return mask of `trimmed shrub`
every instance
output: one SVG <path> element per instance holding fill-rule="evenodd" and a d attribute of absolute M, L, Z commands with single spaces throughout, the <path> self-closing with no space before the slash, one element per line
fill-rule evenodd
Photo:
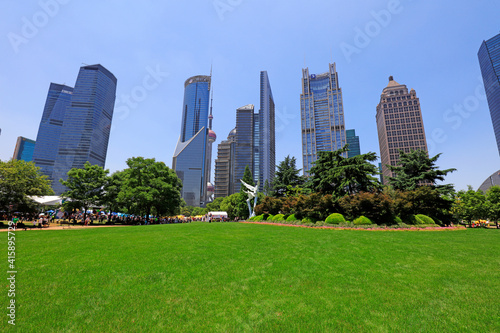
<path fill-rule="evenodd" d="M 422 224 L 434 225 L 435 223 L 435 221 L 433 219 L 426 215 L 422 214 L 418 214 L 415 216 L 423 222 Z"/>
<path fill-rule="evenodd" d="M 394 220 L 393 201 L 391 197 L 383 193 L 360 192 L 360 193 L 345 196 L 338 200 L 338 203 L 340 207 L 340 211 L 349 219 L 353 219 L 360 216 L 365 216 L 375 223 L 379 225 L 390 223 Z"/>
<path fill-rule="evenodd" d="M 353 221 L 354 225 L 369 225 L 373 224 L 371 220 L 368 218 L 364 216 L 360 216 Z"/>
<path fill-rule="evenodd" d="M 307 225 L 309 223 L 315 224 L 314 223 L 317 221 L 313 218 L 309 217 L 306 217 L 302 219 L 302 223 Z"/>
<path fill-rule="evenodd" d="M 407 221 L 404 222 L 407 224 L 416 225 L 420 225 L 425 224 L 418 216 L 414 215 L 410 215 L 409 217 L 408 215 Z"/>
<path fill-rule="evenodd" d="M 278 214 L 273 217 L 273 221 L 278 222 L 286 220 L 284 218 L 284 214 Z"/>
<path fill-rule="evenodd" d="M 330 214 L 325 221 L 326 224 L 334 224 L 345 223 L 346 221 L 343 215 L 338 213 L 332 213 L 334 214 Z"/>
<path fill-rule="evenodd" d="M 269 214 L 265 220 L 266 221 L 273 221 L 273 217 L 275 217 L 271 214 Z"/>
<path fill-rule="evenodd" d="M 253 221 L 257 221 L 255 222 L 262 221 L 263 221 L 264 217 L 264 215 L 262 214 L 260 215 L 258 215 L 251 219 Z"/>
<path fill-rule="evenodd" d="M 401 224 L 403 223 L 402 219 L 398 216 L 397 215 L 394 219 L 395 224 Z"/>
<path fill-rule="evenodd" d="M 296 218 L 295 214 L 292 214 L 288 216 L 286 220 L 288 222 L 292 222 L 300 220 Z"/>

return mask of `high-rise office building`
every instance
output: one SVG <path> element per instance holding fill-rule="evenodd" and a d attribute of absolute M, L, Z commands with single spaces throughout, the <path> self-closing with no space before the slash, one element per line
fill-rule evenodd
<path fill-rule="evenodd" d="M 305 176 L 309 175 L 309 171 L 317 159 L 317 153 L 320 151 L 335 151 L 341 149 L 346 143 L 346 136 L 342 95 L 342 91 L 339 85 L 338 74 L 336 71 L 336 64 L 329 64 L 329 71 L 322 74 L 310 74 L 308 68 L 303 69 L 301 104 L 301 120 L 302 142 L 303 168 Z"/>
<path fill-rule="evenodd" d="M 500 34 L 499 34 L 486 41 L 483 41 L 478 53 L 479 61 L 487 98 L 493 125 L 495 135 L 498 149 L 500 155 Z"/>
<path fill-rule="evenodd" d="M 349 151 L 348 152 L 348 158 L 356 156 L 361 155 L 360 149 L 359 136 L 356 136 L 355 130 L 353 129 L 349 129 L 351 130 L 346 130 L 346 141 L 349 146 L 348 147 Z"/>
<path fill-rule="evenodd" d="M 67 178 L 67 172 L 73 168 L 82 168 L 87 161 L 94 165 L 105 166 L 108 145 L 115 100 L 117 79 L 111 72 L 101 65 L 95 65 L 81 66 L 74 88 L 63 85 L 51 84 L 39 129 L 33 158 L 36 165 L 41 167 L 41 171 L 49 177 L 52 182 L 52 188 L 57 195 L 63 193 L 66 189 L 58 180 Z"/>
<path fill-rule="evenodd" d="M 234 185 L 234 172 L 235 152 L 236 128 L 229 133 L 227 139 L 218 144 L 217 158 L 215 161 L 215 177 L 214 181 L 215 193 L 215 198 L 226 197 L 233 193 Z"/>
<path fill-rule="evenodd" d="M 48 176 L 51 181 L 52 188 L 57 183 L 59 183 L 59 179 L 54 177 L 54 168 L 59 146 L 60 136 L 67 108 L 70 106 L 73 88 L 65 85 L 51 83 L 49 89 L 37 136 L 33 157 L 33 161 L 37 167 L 40 167 L 42 173 Z"/>
<path fill-rule="evenodd" d="M 260 183 L 261 192 L 267 180 L 270 184 L 274 178 L 276 167 L 275 129 L 275 104 L 267 71 L 260 71 L 260 98 L 259 121 L 259 130 L 254 132 L 254 138 L 256 143 L 254 145 L 255 149 L 259 149 L 258 156 L 256 151 L 255 153 L 256 159 L 255 157 L 253 170 L 254 175 L 258 175 L 258 180 Z M 257 142 L 259 143 L 257 147 Z"/>
<path fill-rule="evenodd" d="M 210 148 L 211 142 L 215 141 L 215 133 L 208 128 L 210 96 L 211 82 L 211 76 L 203 76 L 201 75 L 192 77 L 186 80 L 182 113 L 181 133 L 174 153 L 172 166 L 176 173 L 183 183 L 182 195 L 187 205 L 199 207 L 205 205 L 208 199 L 207 188 L 210 170 L 209 170 L 211 156 L 207 155 Z"/>
<path fill-rule="evenodd" d="M 396 166 L 399 161 L 399 151 L 401 150 L 407 153 L 413 150 L 423 150 L 427 152 L 427 146 L 420 104 L 419 100 L 414 89 L 408 90 L 407 86 L 398 83 L 390 76 L 388 85 L 383 90 L 377 109 L 376 117 L 380 149 L 383 180 L 386 183 L 390 177 L 394 176 L 386 165 Z"/>
<path fill-rule="evenodd" d="M 259 180 L 260 174 L 259 175 L 261 158 L 260 143 L 260 119 L 259 114 L 254 113 L 254 104 L 250 104 L 245 106 L 241 107 L 236 110 L 236 127 L 235 140 L 234 161 L 233 188 L 231 194 L 239 191 L 241 184 L 239 180 L 243 178 L 246 165 L 250 168 L 255 184 Z M 254 170 L 257 166 L 258 170 Z"/>
<path fill-rule="evenodd" d="M 20 136 L 17 140 L 15 149 L 13 157 L 14 160 L 23 160 L 27 162 L 31 162 L 33 160 L 33 156 L 35 145 L 35 141 L 28 139 L 24 137 Z"/>
<path fill-rule="evenodd" d="M 67 190 L 58 180 L 67 178 L 67 172 L 73 168 L 82 168 L 87 161 L 94 165 L 105 166 L 116 93 L 117 78 L 101 64 L 84 66 L 80 69 L 71 98 L 71 102 L 65 113 L 60 135 L 59 145 L 53 173 L 53 189 L 57 195 Z"/>

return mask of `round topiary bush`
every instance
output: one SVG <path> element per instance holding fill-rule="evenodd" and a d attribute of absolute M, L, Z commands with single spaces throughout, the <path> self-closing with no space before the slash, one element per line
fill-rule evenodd
<path fill-rule="evenodd" d="M 364 216 L 360 216 L 353 221 L 354 225 L 369 225 L 373 224 L 371 220 L 368 218 Z"/>
<path fill-rule="evenodd" d="M 334 224 L 345 223 L 346 221 L 343 215 L 338 213 L 334 213 L 330 215 L 329 215 L 325 221 L 325 223 L 330 224 Z"/>
<path fill-rule="evenodd" d="M 291 215 L 287 217 L 286 221 L 289 222 L 297 221 L 300 220 L 296 218 L 295 214 L 291 214 Z"/>
<path fill-rule="evenodd" d="M 407 221 L 404 222 L 407 224 L 416 225 L 420 225 L 425 224 L 423 220 L 421 220 L 418 216 L 414 215 L 410 215 Z"/>
<path fill-rule="evenodd" d="M 264 217 L 263 214 L 256 216 L 251 219 L 253 221 L 258 221 L 256 222 L 260 221 L 264 221 L 263 220 Z"/>
<path fill-rule="evenodd" d="M 302 223 L 315 223 L 316 221 L 315 219 L 308 217 L 306 217 L 302 219 Z"/>
<path fill-rule="evenodd" d="M 284 214 L 278 214 L 273 217 L 273 221 L 278 222 L 286 220 L 284 218 Z"/>
<path fill-rule="evenodd" d="M 435 224 L 435 221 L 433 219 L 426 215 L 422 214 L 418 214 L 417 213 L 416 218 L 420 219 L 423 223 L 421 224 L 426 224 L 431 225 Z"/>

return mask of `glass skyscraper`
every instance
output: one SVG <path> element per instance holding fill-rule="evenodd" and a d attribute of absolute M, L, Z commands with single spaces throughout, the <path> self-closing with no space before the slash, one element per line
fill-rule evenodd
<path fill-rule="evenodd" d="M 266 180 L 271 183 L 275 175 L 276 163 L 275 132 L 275 105 L 270 83 L 268 76 L 267 71 L 260 71 L 260 102 L 259 119 L 254 132 L 254 143 L 255 155 L 253 172 L 254 174 L 255 182 L 260 181 L 260 190 L 262 190 Z M 256 177 L 258 174 L 258 180 Z"/>
<path fill-rule="evenodd" d="M 321 74 L 310 74 L 308 68 L 303 69 L 301 104 L 301 121 L 302 143 L 303 165 L 304 175 L 308 176 L 310 170 L 317 158 L 317 152 L 322 151 L 335 151 L 342 148 L 346 143 L 346 136 L 342 95 L 342 91 L 339 85 L 336 69 L 336 64 L 329 64 L 329 72 Z"/>
<path fill-rule="evenodd" d="M 489 107 L 498 149 L 500 155 L 500 33 L 492 38 L 483 42 L 479 50 L 478 56 L 482 75 Z"/>
<path fill-rule="evenodd" d="M 209 148 L 210 141 L 208 123 L 210 98 L 211 80 L 211 76 L 194 76 L 185 81 L 184 99 L 182 111 L 181 133 L 174 153 L 172 166 L 176 173 L 183 183 L 182 195 L 187 205 L 199 207 L 204 206 L 208 198 L 207 193 L 207 184 L 209 180 L 209 164 L 206 160 L 212 158 L 207 155 Z"/>
<path fill-rule="evenodd" d="M 349 129 L 351 130 L 346 130 L 346 141 L 349 146 L 348 147 L 349 151 L 348 152 L 348 158 L 356 156 L 361 155 L 359 139 L 359 135 L 357 137 L 354 129 Z"/>
<path fill-rule="evenodd" d="M 13 157 L 14 160 L 23 160 L 27 162 L 31 162 L 33 160 L 33 156 L 35 145 L 35 141 L 20 136 L 17 140 L 15 149 Z"/>
<path fill-rule="evenodd" d="M 70 106 L 73 88 L 65 85 L 51 83 L 49 89 L 37 136 L 33 157 L 33 161 L 36 166 L 40 167 L 42 173 L 48 176 L 51 181 L 52 187 L 59 182 L 59 178 L 55 178 L 54 173 L 54 168 L 57 156 L 61 133 L 67 108 Z"/>
<path fill-rule="evenodd" d="M 114 75 L 101 65 L 81 66 L 74 88 L 61 85 L 51 84 L 39 131 L 35 148 L 34 161 L 51 180 L 53 189 L 57 195 L 63 193 L 66 189 L 59 181 L 59 179 L 67 179 L 67 172 L 73 168 L 82 168 L 87 161 L 94 165 L 105 166 L 108 145 L 115 100 L 117 79 Z"/>
<path fill-rule="evenodd" d="M 236 193 L 239 191 L 241 184 L 240 179 L 243 179 L 244 173 L 246 166 L 250 168 L 255 183 L 257 183 L 261 164 L 260 144 L 259 135 L 260 128 L 259 123 L 259 114 L 254 114 L 254 107 L 253 103 L 245 106 L 241 107 L 236 110 L 236 125 L 234 159 L 234 171 L 232 183 L 233 187 L 231 194 Z M 256 172 L 255 167 L 259 168 Z"/>

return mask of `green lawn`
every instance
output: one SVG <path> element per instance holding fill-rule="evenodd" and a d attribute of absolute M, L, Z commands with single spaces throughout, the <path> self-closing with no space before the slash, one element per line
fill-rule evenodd
<path fill-rule="evenodd" d="M 384 232 L 328 230 L 231 223 L 193 223 L 178 225 L 161 225 L 50 231 L 24 231 L 16 233 L 17 259 L 16 329 L 23 332 L 214 332 L 318 332 L 322 331 L 385 332 L 500 332 L 500 233 L 496 230 L 473 229 L 454 231 Z M 1 332 L 7 327 L 7 288 L 1 305 L 5 313 L 0 324 Z M 5 253 L 7 233 L 1 233 Z M 5 255 L 2 267 L 7 272 L 7 263 Z"/>

